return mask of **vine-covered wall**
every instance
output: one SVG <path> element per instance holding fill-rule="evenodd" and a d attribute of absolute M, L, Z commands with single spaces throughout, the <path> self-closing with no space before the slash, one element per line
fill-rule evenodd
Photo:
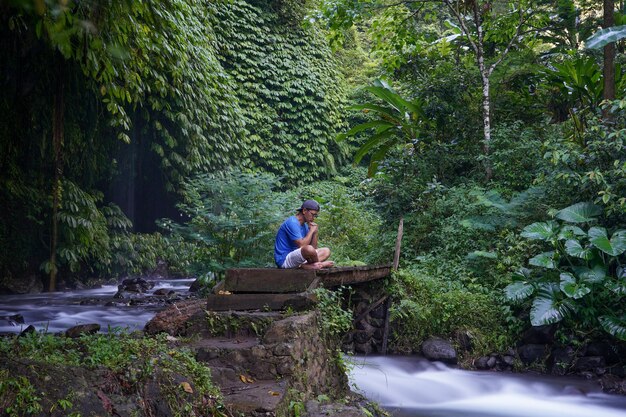
<path fill-rule="evenodd" d="M 236 92 L 245 126 L 244 165 L 269 171 L 282 176 L 288 183 L 305 182 L 333 171 L 340 155 L 333 139 L 341 123 L 341 105 L 343 98 L 339 72 L 324 35 L 313 27 L 303 27 L 300 13 L 287 14 L 285 2 L 278 0 L 235 0 L 214 3 L 212 24 L 217 38 L 216 48 L 221 64 L 236 84 Z"/>
<path fill-rule="evenodd" d="M 85 265 L 91 275 L 95 265 L 109 265 L 116 249 L 107 237 L 129 231 L 123 213 L 133 221 L 136 231 L 153 231 L 156 218 L 171 217 L 181 181 L 193 175 L 239 165 L 250 170 L 268 170 L 282 177 L 285 188 L 331 173 L 340 155 L 333 139 L 341 123 L 342 80 L 322 32 L 316 26 L 304 26 L 305 0 L 171 0 L 154 3 L 120 2 L 45 2 L 35 9 L 21 2 L 0 5 L 0 108 L 3 112 L 0 134 L 0 247 L 7 248 L 0 257 L 0 278 L 60 270 L 60 274 L 77 274 Z M 107 206 L 114 201 L 123 211 Z M 125 226 L 116 231 L 115 224 Z"/>

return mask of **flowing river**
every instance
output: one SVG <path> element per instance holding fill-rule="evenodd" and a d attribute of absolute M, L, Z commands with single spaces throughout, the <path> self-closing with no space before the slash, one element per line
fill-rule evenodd
<path fill-rule="evenodd" d="M 127 305 L 129 300 L 114 300 L 113 296 L 118 290 L 117 285 L 107 285 L 100 288 L 67 292 L 60 292 L 18 295 L 0 295 L 0 316 L 6 319 L 0 320 L 0 333 L 18 333 L 29 325 L 33 325 L 38 330 L 43 330 L 51 333 L 62 332 L 73 326 L 80 324 L 97 323 L 101 325 L 103 331 L 107 331 L 109 327 L 126 329 L 129 331 L 142 330 L 144 326 L 162 307 L 157 304 L 137 306 Z M 149 291 L 148 295 L 162 288 L 174 291 L 179 294 L 187 294 L 189 287 L 195 279 L 174 279 L 154 281 L 155 286 Z M 6 318 L 17 314 L 22 315 L 24 324 L 17 323 Z"/>
<path fill-rule="evenodd" d="M 351 363 L 350 380 L 357 390 L 386 409 L 395 417 L 626 417 L 626 397 L 602 393 L 598 384 L 583 379 L 537 375 L 468 371 L 451 368 L 443 364 L 416 357 L 398 356 L 356 356 L 347 358 Z"/>
<path fill-rule="evenodd" d="M 574 378 L 487 372 L 464 371 L 416 357 L 398 356 L 353 356 L 346 358 L 352 363 L 349 376 L 354 389 L 379 404 L 395 417 L 626 417 L 626 397 L 604 394 L 596 383 Z M 112 285 L 96 289 L 39 294 L 0 296 L 0 329 L 0 333 L 18 333 L 30 324 L 40 331 L 62 332 L 77 324 L 100 323 L 104 332 L 113 327 L 139 331 L 162 307 L 158 305 L 133 306 L 113 298 L 118 286 Z M 193 279 L 159 280 L 149 294 L 161 288 L 170 289 L 181 295 L 186 295 Z M 6 318 L 18 314 L 23 317 L 24 325 Z"/>

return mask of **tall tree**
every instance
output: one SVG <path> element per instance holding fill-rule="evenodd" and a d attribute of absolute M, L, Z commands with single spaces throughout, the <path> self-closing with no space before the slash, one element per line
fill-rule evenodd
<path fill-rule="evenodd" d="M 615 67 L 614 63 L 615 55 L 615 43 L 611 42 L 604 46 L 603 66 L 604 88 L 604 100 L 611 100 L 615 99 Z M 603 27 L 605 30 L 614 26 L 614 0 L 603 0 Z M 608 111 L 605 111 L 605 116 L 608 116 Z"/>
<path fill-rule="evenodd" d="M 491 151 L 492 109 L 491 88 L 490 81 L 495 69 L 503 62 L 511 50 L 521 45 L 522 40 L 534 35 L 546 26 L 547 18 L 540 3 L 534 0 L 520 0 L 507 4 L 491 2 L 490 0 L 443 0 L 443 5 L 448 14 L 456 21 L 459 34 L 448 37 L 446 41 L 459 42 L 459 47 L 469 46 L 473 52 L 482 87 L 483 151 L 485 157 L 485 173 L 487 180 L 491 178 L 492 172 L 488 157 Z M 349 27 L 356 20 L 392 8 L 404 8 L 410 10 L 407 17 L 416 21 L 415 30 L 420 30 L 418 23 L 423 15 L 432 16 L 438 13 L 422 13 L 426 5 L 436 4 L 428 0 L 406 0 L 402 1 L 382 0 L 328 0 L 322 7 L 322 13 L 330 22 L 331 28 Z"/>

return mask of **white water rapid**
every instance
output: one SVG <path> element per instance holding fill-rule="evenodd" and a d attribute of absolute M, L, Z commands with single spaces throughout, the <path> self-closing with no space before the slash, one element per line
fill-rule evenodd
<path fill-rule="evenodd" d="M 395 417 L 626 417 L 626 397 L 602 393 L 597 383 L 580 379 L 521 374 L 467 371 L 450 368 L 443 364 L 416 357 L 380 356 L 353 356 L 346 359 L 351 363 L 350 380 L 355 390 L 381 405 Z"/>
<path fill-rule="evenodd" d="M 129 331 L 140 330 L 163 306 L 147 305 L 137 306 L 127 305 L 129 300 L 113 300 L 113 296 L 118 290 L 117 285 L 108 285 L 96 289 L 34 294 L 0 296 L 0 317 L 8 317 L 18 314 L 24 318 L 24 324 L 15 323 L 5 319 L 0 321 L 0 333 L 19 333 L 29 325 L 33 325 L 38 331 L 46 331 L 51 333 L 62 332 L 73 326 L 80 324 L 97 323 L 101 325 L 101 331 L 107 332 L 108 328 L 121 328 Z M 161 288 L 170 289 L 180 294 L 187 293 L 193 279 L 155 280 L 155 286 L 149 291 L 148 295 Z"/>

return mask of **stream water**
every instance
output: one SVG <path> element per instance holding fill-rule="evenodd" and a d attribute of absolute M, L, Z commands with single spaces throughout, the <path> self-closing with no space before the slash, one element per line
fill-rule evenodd
<path fill-rule="evenodd" d="M 451 368 L 443 364 L 416 357 L 398 356 L 356 356 L 348 358 L 351 363 L 350 379 L 356 390 L 380 405 L 395 417 L 626 417 L 626 397 L 602 393 L 598 384 L 583 379 L 537 375 L 466 371 Z"/>
<path fill-rule="evenodd" d="M 24 324 L 17 323 L 13 320 L 0 319 L 0 333 L 19 333 L 29 325 L 33 325 L 37 330 L 44 330 L 51 333 L 62 332 L 73 326 L 80 324 L 97 323 L 101 325 L 102 331 L 106 331 L 110 328 L 120 327 L 131 331 L 143 329 L 144 325 L 163 307 L 157 304 L 137 306 L 127 305 L 128 300 L 114 300 L 113 296 L 118 290 L 117 285 L 107 285 L 100 288 L 67 292 L 60 292 L 19 295 L 0 295 L 0 317 L 8 317 L 18 314 L 23 317 Z M 148 292 L 147 296 L 162 288 L 170 289 L 181 295 L 185 295 L 194 279 L 154 280 L 155 286 Z"/>
<path fill-rule="evenodd" d="M 581 379 L 486 372 L 476 372 L 453 369 L 436 362 L 430 362 L 422 358 L 401 356 L 354 356 L 348 358 L 352 363 L 349 377 L 354 388 L 389 411 L 395 417 L 626 417 L 626 397 L 603 394 L 596 383 Z M 104 331 L 116 327 L 139 331 L 163 307 L 158 305 L 126 305 L 113 299 L 118 286 L 113 285 L 95 289 L 67 292 L 22 295 L 0 296 L 0 319 L 0 333 L 18 333 L 30 324 L 40 331 L 61 332 L 77 324 L 99 323 Z M 170 289 L 184 296 L 194 279 L 158 280 L 149 294 L 161 288 Z M 18 314 L 23 317 L 24 324 L 13 323 L 5 318 Z"/>

